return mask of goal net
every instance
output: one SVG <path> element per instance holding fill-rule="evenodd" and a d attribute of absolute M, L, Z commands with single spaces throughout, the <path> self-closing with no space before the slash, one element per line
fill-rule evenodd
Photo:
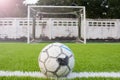
<path fill-rule="evenodd" d="M 45 6 L 31 5 L 33 6 L 28 6 L 28 17 L 27 15 L 28 21 L 28 26 L 27 33 L 28 31 L 27 43 L 30 43 L 35 41 L 56 40 L 74 40 L 74 41 L 86 43 L 86 25 L 85 27 L 86 20 L 85 7 L 83 6 Z"/>

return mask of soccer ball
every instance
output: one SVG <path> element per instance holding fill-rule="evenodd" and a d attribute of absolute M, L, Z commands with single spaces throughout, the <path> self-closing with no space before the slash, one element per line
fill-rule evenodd
<path fill-rule="evenodd" d="M 48 77 L 66 77 L 72 70 L 74 66 L 74 57 L 72 52 L 70 48 L 69 48 L 63 44 L 59 43 L 54 43 L 47 45 L 40 53 L 38 60 L 40 69 L 43 74 Z"/>

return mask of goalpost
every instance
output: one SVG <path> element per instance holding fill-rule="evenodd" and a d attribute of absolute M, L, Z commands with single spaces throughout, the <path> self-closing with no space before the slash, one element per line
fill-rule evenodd
<path fill-rule="evenodd" d="M 34 5 L 30 5 L 29 7 L 28 5 L 28 10 L 27 19 L 28 23 L 27 28 L 27 34 L 28 32 L 27 39 L 27 43 L 30 43 L 37 38 L 35 38 L 36 36 L 36 32 L 40 34 L 40 37 L 46 33 L 43 34 L 44 30 L 43 32 L 44 27 L 47 27 L 44 25 L 49 25 L 49 23 L 51 22 L 47 19 L 50 17 L 57 18 L 62 21 L 61 19 L 64 17 L 68 20 L 71 21 L 69 20 L 75 19 L 77 22 L 77 31 L 76 29 L 77 34 L 76 41 L 80 42 L 84 42 L 82 43 L 86 44 L 86 14 L 85 7 L 83 6 L 42 6 Z M 53 34 L 51 33 L 55 34 L 57 34 L 52 32 L 55 32 L 51 30 L 54 29 L 54 27 L 51 27 L 54 25 L 50 25 L 50 27 L 47 29 L 51 29 L 49 30 L 50 32 L 50 36 Z M 42 28 L 36 28 L 36 23 L 40 23 L 39 24 L 41 23 L 42 27 L 41 25 Z M 48 17 L 46 19 L 42 16 Z M 73 28 L 74 29 L 73 31 L 75 32 L 74 26 Z M 49 21 L 45 22 L 45 20 L 47 20 Z M 70 25 L 69 23 L 71 22 L 69 22 L 68 25 Z M 56 22 L 53 23 L 56 24 Z M 50 39 L 52 38 L 50 37 L 49 37 Z M 41 35 L 40 33 L 41 30 Z M 38 22 L 39 21 L 41 22 Z M 58 32 L 59 34 L 59 31 Z"/>

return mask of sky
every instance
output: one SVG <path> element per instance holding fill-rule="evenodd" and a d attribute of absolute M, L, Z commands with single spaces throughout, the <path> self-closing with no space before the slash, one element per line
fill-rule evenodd
<path fill-rule="evenodd" d="M 34 4 L 39 0 L 25 0 L 24 3 L 27 4 Z"/>

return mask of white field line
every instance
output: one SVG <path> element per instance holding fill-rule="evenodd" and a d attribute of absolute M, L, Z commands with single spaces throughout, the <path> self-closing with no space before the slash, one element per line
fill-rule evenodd
<path fill-rule="evenodd" d="M 73 72 L 69 74 L 66 78 L 71 79 L 76 78 L 80 78 L 85 77 L 83 78 L 96 77 L 107 77 L 116 78 L 120 78 L 120 72 L 82 72 L 76 73 L 78 72 Z M 20 77 L 32 77 L 45 78 L 45 76 L 40 72 L 29 72 L 15 71 L 0 71 L 0 77 L 9 77 L 13 76 Z"/>

